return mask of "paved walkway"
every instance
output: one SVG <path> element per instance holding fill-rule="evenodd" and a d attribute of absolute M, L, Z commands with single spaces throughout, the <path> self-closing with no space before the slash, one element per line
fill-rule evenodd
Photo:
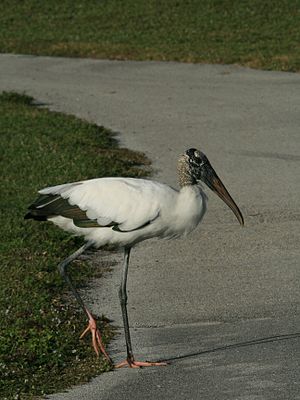
<path fill-rule="evenodd" d="M 51 400 L 150 399 L 266 400 L 300 399 L 299 380 L 299 335 L 300 330 L 299 315 L 300 252 L 299 247 L 300 217 L 299 213 L 300 113 L 300 74 L 255 71 L 238 67 L 147 62 L 122 62 L 24 56 L 2 55 L 0 59 L 0 89 L 25 91 L 52 109 L 74 114 L 118 131 L 122 145 L 146 152 L 153 162 L 157 179 L 176 186 L 176 160 L 178 155 L 189 147 L 197 147 L 205 152 L 244 214 L 246 226 L 242 229 L 229 209 L 214 195 L 209 193 L 210 202 L 204 223 L 186 240 L 160 242 L 154 241 L 145 242 L 133 250 L 129 278 L 129 312 L 136 355 L 144 359 L 172 359 L 171 366 L 138 370 L 123 369 L 102 375 L 90 383 L 61 394 L 50 396 Z M 94 282 L 89 292 L 89 299 L 95 312 L 114 318 L 116 326 L 121 324 L 117 293 L 120 269 L 118 265 L 99 282 Z M 113 342 L 111 351 L 116 361 L 124 357 L 124 339 L 121 335 Z"/>

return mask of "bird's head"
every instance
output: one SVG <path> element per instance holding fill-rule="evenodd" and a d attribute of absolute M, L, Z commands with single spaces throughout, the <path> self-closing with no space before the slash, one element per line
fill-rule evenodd
<path fill-rule="evenodd" d="M 203 152 L 193 148 L 186 151 L 179 159 L 179 173 L 185 169 L 181 167 L 185 164 L 185 168 L 186 174 L 182 174 L 182 179 L 185 179 L 188 184 L 196 184 L 200 181 L 204 182 L 207 186 L 221 198 L 231 209 L 237 218 L 240 224 L 244 226 L 244 220 L 242 215 L 238 207 L 232 198 L 222 182 L 211 165 L 208 159 Z M 189 182 L 187 176 L 189 176 Z"/>

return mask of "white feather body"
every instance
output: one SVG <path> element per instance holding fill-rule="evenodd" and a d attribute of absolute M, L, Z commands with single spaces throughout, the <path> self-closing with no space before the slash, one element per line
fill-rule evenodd
<path fill-rule="evenodd" d="M 40 190 L 40 194 L 58 194 L 69 201 L 70 205 L 76 205 L 81 209 L 85 211 L 88 218 L 97 220 L 100 225 L 106 225 L 112 222 L 116 222 L 122 232 L 117 231 L 110 227 L 78 228 L 71 219 L 60 216 L 48 218 L 54 223 L 63 229 L 76 235 L 84 236 L 86 240 L 93 242 L 97 248 L 108 244 L 118 246 L 131 246 L 139 242 L 152 237 L 169 238 L 178 237 L 190 233 L 200 222 L 206 210 L 206 197 L 200 187 L 195 185 L 182 187 L 179 191 L 158 182 L 143 179 L 125 178 L 100 178 L 50 187 Z"/>

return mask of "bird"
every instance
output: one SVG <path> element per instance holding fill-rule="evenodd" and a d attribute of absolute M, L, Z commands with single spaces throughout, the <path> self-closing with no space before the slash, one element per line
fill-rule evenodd
<path fill-rule="evenodd" d="M 78 293 L 67 272 L 67 268 L 70 263 L 91 247 L 100 248 L 107 246 L 123 249 L 124 254 L 122 276 L 119 291 L 119 297 L 123 321 L 127 354 L 126 359 L 115 366 L 117 369 L 126 366 L 133 368 L 167 365 L 163 362 L 136 361 L 133 352 L 127 310 L 127 278 L 131 249 L 138 243 L 151 238 L 166 238 L 171 239 L 185 236 L 194 230 L 202 220 L 207 208 L 208 197 L 205 191 L 205 185 L 219 196 L 234 213 L 240 225 L 244 225 L 243 215 L 212 166 L 205 154 L 201 151 L 191 147 L 179 156 L 177 166 L 179 189 L 174 188 L 166 184 L 151 180 L 138 178 L 118 177 L 104 177 L 63 184 L 42 189 L 38 191 L 39 197 L 28 207 L 28 211 L 24 218 L 40 221 L 50 221 L 64 230 L 76 236 L 83 236 L 85 240 L 84 245 L 59 264 L 58 268 L 62 277 L 72 292 L 88 319 L 88 324 L 81 337 L 91 331 L 93 348 L 98 356 L 101 352 L 109 363 L 113 366 L 112 360 L 105 349 L 96 321 Z"/>

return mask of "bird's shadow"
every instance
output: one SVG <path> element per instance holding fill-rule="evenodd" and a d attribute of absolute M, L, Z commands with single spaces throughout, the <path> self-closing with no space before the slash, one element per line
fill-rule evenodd
<path fill-rule="evenodd" d="M 216 347 L 209 349 L 191 353 L 181 355 L 167 358 L 159 361 L 163 361 L 169 363 L 175 361 L 182 360 L 203 355 L 208 354 L 235 349 L 243 347 L 258 345 L 268 343 L 272 343 L 280 341 L 295 339 L 300 337 L 300 332 L 288 334 L 265 337 L 247 341 L 230 344 Z"/>

